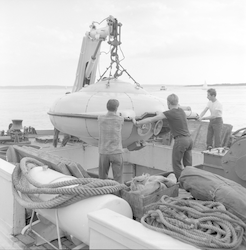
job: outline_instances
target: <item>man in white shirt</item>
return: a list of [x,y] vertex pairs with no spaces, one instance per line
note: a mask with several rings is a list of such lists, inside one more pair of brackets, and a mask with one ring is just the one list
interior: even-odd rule
[[[209,120],[209,122],[207,134],[207,142],[206,140],[207,145],[207,149],[221,147],[221,137],[223,125],[223,121],[222,116],[223,108],[221,103],[217,100],[216,96],[217,94],[215,89],[211,88],[207,90],[207,97],[209,101],[207,104],[206,108],[204,109],[200,115],[199,120]],[[205,117],[204,116],[209,109],[210,111],[210,115]],[[214,147],[213,145],[213,138],[214,140]]]

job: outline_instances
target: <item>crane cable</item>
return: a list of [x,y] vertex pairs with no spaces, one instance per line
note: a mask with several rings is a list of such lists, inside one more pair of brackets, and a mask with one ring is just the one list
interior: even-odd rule
[[[32,209],[36,209],[59,208],[67,206],[84,199],[94,196],[115,193],[127,187],[123,184],[121,184],[113,180],[104,180],[96,178],[78,178],[55,183],[47,184],[42,184],[29,177],[28,172],[34,167],[39,167],[44,165],[43,163],[35,159],[28,157],[24,157],[19,164],[17,164],[13,172],[12,177],[12,184],[13,194],[15,198],[19,204],[26,208]],[[38,196],[41,194],[51,194],[56,196],[47,201],[42,201]],[[30,189],[30,184],[35,187],[31,188]]]
[[245,240],[246,224],[239,218],[228,211],[226,209],[222,203],[209,201],[187,200],[171,197],[164,195],[159,202],[153,204],[148,208],[150,209],[141,219],[141,223],[148,228],[169,235],[182,241],[202,248],[203,249],[237,249],[242,243],[245,244]]

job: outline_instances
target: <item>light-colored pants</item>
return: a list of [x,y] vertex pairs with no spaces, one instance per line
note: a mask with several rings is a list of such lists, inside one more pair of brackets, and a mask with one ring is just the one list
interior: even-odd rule
[[178,180],[184,167],[188,166],[192,166],[192,152],[193,142],[191,137],[189,136],[182,136],[177,138],[176,137],[174,144],[172,152],[172,164],[174,173],[177,179]]
[[211,120],[210,121],[208,127],[207,135],[207,139],[206,144],[207,142],[207,148],[211,146],[212,148],[213,146],[213,138],[214,140],[214,148],[221,147],[221,138],[223,125],[223,121],[221,117],[219,117]]
[[99,178],[103,179],[107,179],[108,177],[108,173],[110,165],[111,164],[114,180],[120,183],[124,182],[123,181],[122,175],[123,167],[123,156],[120,152],[119,154],[100,154],[99,159]]

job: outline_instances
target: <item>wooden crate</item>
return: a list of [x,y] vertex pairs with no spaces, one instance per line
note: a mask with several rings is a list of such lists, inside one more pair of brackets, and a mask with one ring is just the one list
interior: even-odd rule
[[134,216],[136,220],[140,220],[141,218],[147,210],[148,205],[149,205],[156,202],[160,200],[160,199],[163,195],[167,195],[171,197],[177,197],[179,193],[179,184],[175,184],[175,185],[169,188],[161,189],[159,189],[153,193],[149,195],[145,196],[133,193],[130,193],[130,188],[121,190],[121,197],[129,203],[131,207],[133,212],[133,216]]

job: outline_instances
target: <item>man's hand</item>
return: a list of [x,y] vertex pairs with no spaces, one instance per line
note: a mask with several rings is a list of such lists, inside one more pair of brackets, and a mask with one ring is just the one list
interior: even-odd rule
[[142,125],[137,124],[137,122],[135,118],[132,118],[132,121],[135,126],[140,127]]

